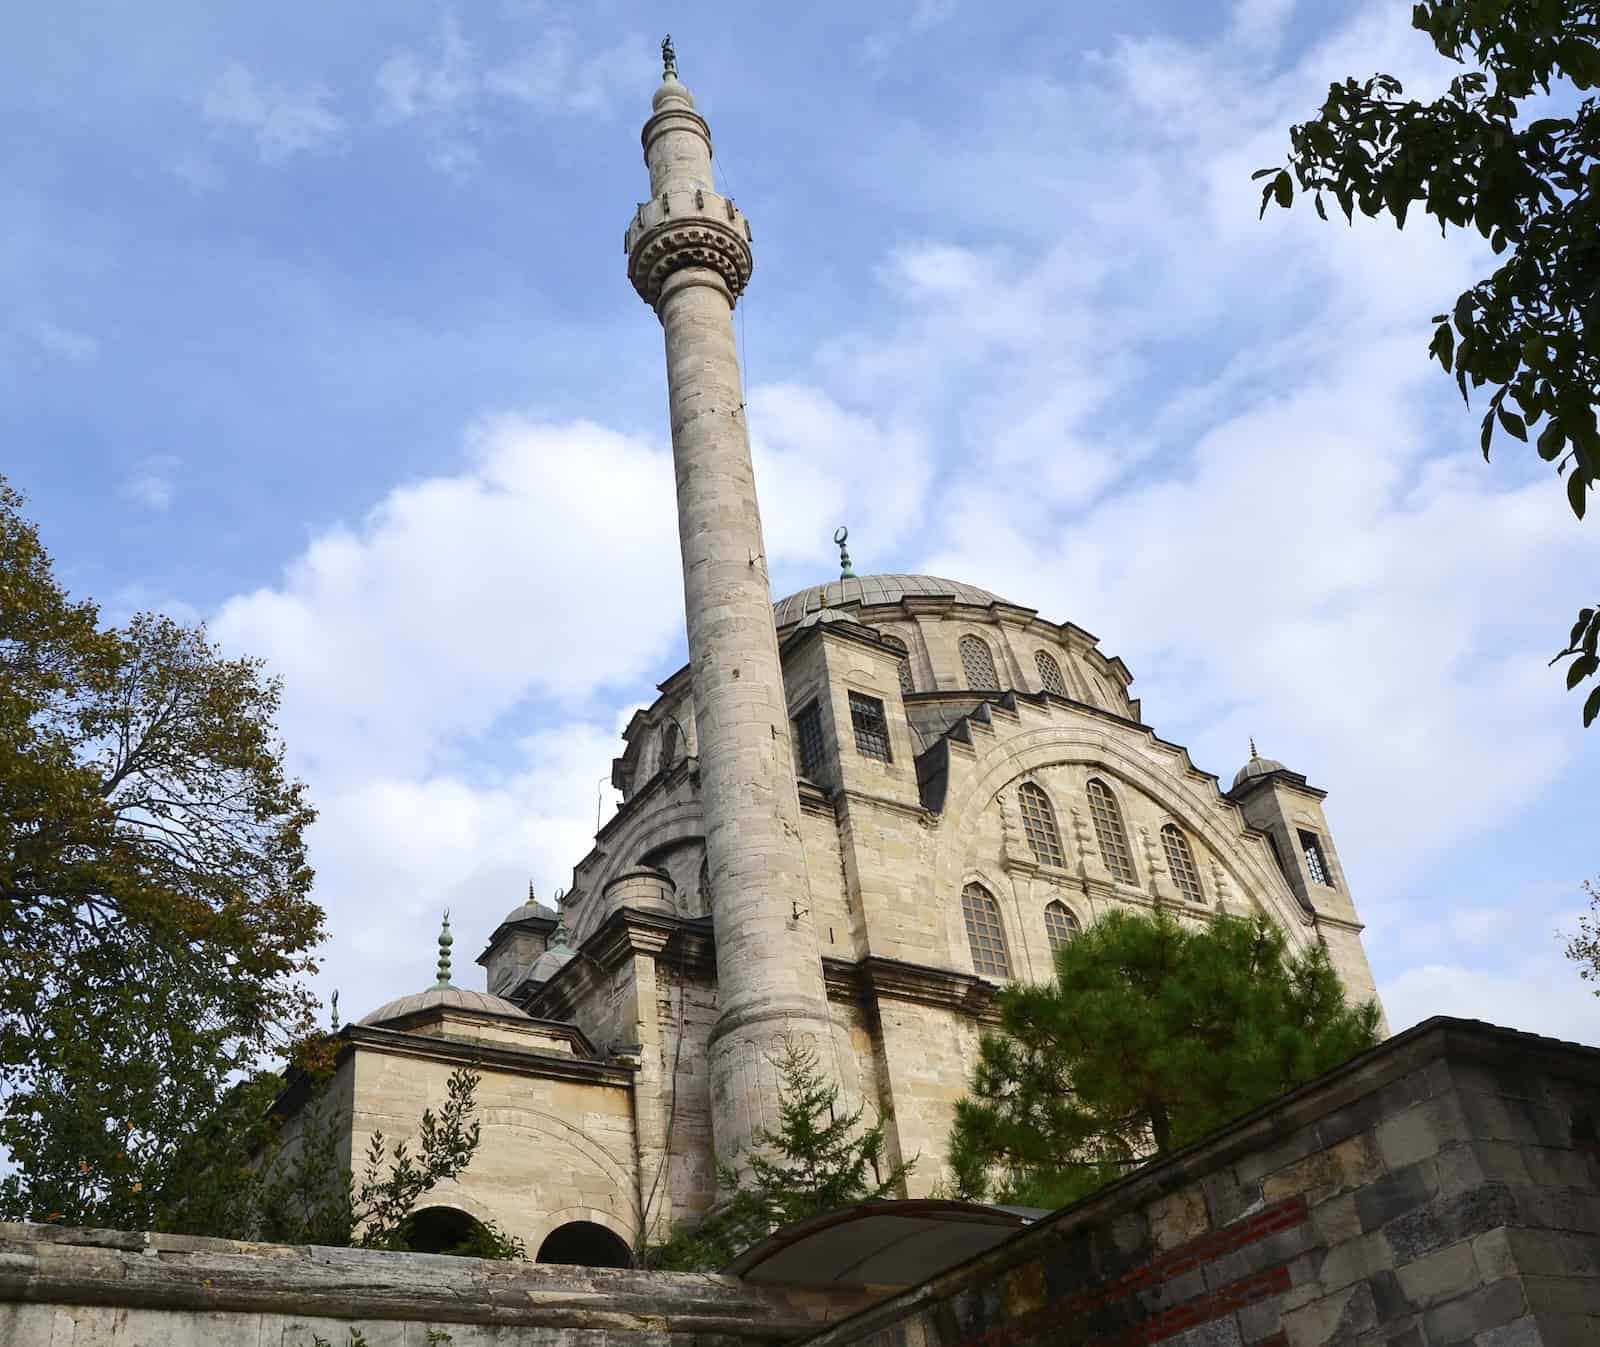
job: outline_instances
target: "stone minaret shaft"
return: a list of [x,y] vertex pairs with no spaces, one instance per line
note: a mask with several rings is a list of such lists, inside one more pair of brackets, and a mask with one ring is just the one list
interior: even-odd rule
[[688,639],[718,972],[719,1012],[711,1037],[709,1066],[714,1139],[718,1155],[729,1160],[760,1127],[775,1123],[775,1085],[769,1057],[786,1032],[810,1041],[826,1071],[833,1063],[822,971],[811,919],[790,735],[731,314],[753,268],[748,225],[733,203],[712,190],[710,131],[677,76],[665,43],[668,67],[642,135],[652,199],[640,206],[626,234],[630,280],[664,327]]

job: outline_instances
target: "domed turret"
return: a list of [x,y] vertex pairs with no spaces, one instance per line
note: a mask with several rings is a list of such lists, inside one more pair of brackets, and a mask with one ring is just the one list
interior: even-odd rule
[[565,917],[565,910],[558,897],[558,916],[556,928],[551,937],[549,946],[534,963],[529,979],[536,984],[546,982],[576,957],[576,952],[570,945],[570,938]]
[[434,984],[423,991],[395,999],[362,1017],[358,1023],[368,1026],[379,1026],[408,1018],[422,1011],[439,1008],[450,1008],[528,1020],[526,1012],[507,1000],[487,993],[455,987],[450,981],[452,936],[446,911],[438,940],[437,978]]
[[1236,773],[1233,783],[1234,790],[1251,780],[1269,775],[1275,772],[1288,770],[1283,764],[1275,759],[1259,757],[1253,736],[1250,740],[1250,760]]

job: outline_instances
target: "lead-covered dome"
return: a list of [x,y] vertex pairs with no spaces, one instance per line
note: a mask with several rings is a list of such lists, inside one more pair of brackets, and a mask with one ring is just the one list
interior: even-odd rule
[[802,621],[807,615],[823,608],[856,607],[895,604],[908,597],[925,598],[948,598],[955,602],[985,607],[1005,601],[988,591],[973,585],[933,576],[916,574],[881,574],[837,579],[796,592],[776,602],[773,607],[776,626],[781,629]]
[[361,1018],[360,1025],[376,1026],[402,1019],[422,1011],[435,1008],[447,1008],[526,1020],[530,1018],[525,1011],[506,999],[484,992],[452,986],[433,986],[423,991],[395,999]]
[[1253,738],[1250,742],[1251,758],[1236,774],[1233,783],[1233,790],[1251,780],[1288,770],[1282,763],[1274,759],[1258,756]]

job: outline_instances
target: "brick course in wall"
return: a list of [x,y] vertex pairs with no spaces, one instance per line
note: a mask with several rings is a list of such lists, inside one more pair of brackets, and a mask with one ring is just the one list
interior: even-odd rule
[[1432,1019],[1209,1139],[1029,1228],[997,1249],[822,1332],[807,1347],[1314,1347],[1345,1343],[1355,1347],[1566,1347],[1600,1342],[1600,1051],[1465,1021]]

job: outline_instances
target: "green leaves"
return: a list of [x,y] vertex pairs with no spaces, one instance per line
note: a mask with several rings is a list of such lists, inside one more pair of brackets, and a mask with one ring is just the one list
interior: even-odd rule
[[961,1196],[1044,1205],[1063,1204],[1157,1156],[1188,1143],[1376,1042],[1377,1007],[1348,1005],[1322,947],[1290,958],[1283,933],[1269,921],[1219,918],[1199,931],[1179,926],[1171,917],[1112,913],[1059,952],[1053,986],[1009,986],[1000,996],[1002,1034],[984,1036],[968,1097],[958,1104],[948,1152]]
[[[1431,102],[1405,101],[1399,83],[1386,75],[1334,84],[1316,118],[1290,128],[1288,166],[1256,174],[1269,177],[1261,203],[1291,204],[1277,190],[1289,177],[1315,201],[1330,192],[1351,220],[1355,206],[1370,217],[1386,213],[1402,228],[1418,202],[1441,230],[1473,228],[1490,243],[1497,269],[1458,297],[1448,315],[1436,316],[1428,350],[1469,402],[1471,390],[1489,387],[1489,404],[1480,423],[1479,447],[1487,460],[1497,430],[1525,444],[1534,432],[1537,454],[1564,476],[1568,507],[1582,520],[1590,488],[1600,481],[1600,436],[1594,432],[1600,401],[1600,97],[1565,104],[1569,114],[1522,121],[1522,101],[1566,77],[1580,92],[1600,86],[1600,7],[1595,0],[1422,0],[1413,7],[1413,23],[1447,60],[1472,66]],[[1503,404],[1507,392],[1514,394],[1516,410]]]
[[0,480],[0,949],[0,1143],[17,1168],[0,1186],[0,1216],[148,1229],[159,1213],[210,1200],[195,1191],[194,1126],[225,1107],[235,1078],[309,1027],[311,1000],[302,980],[322,931],[322,912],[311,900],[303,833],[313,817],[301,784],[287,778],[274,726],[279,690],[254,661],[224,659],[199,629],[143,614],[119,628],[100,628],[93,604],[74,604],[60,587],[18,496]]

